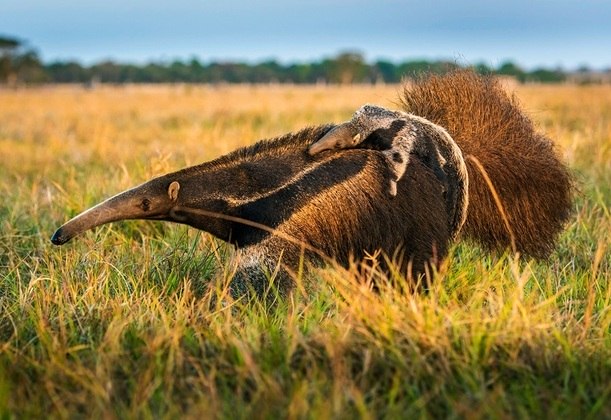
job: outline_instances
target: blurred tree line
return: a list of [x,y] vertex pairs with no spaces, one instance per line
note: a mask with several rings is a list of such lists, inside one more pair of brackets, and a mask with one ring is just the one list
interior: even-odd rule
[[0,36],[0,84],[16,84],[17,82],[34,83],[39,83],[48,81],[49,77],[35,50],[28,48],[24,42],[14,38]]
[[[43,64],[34,49],[27,48],[25,43],[15,38],[0,36],[0,84],[71,83],[243,83],[292,83],[301,84],[324,83],[398,83],[404,78],[427,72],[442,73],[460,67],[457,63],[449,61],[437,61],[415,60],[396,63],[381,60],[369,64],[359,52],[343,52],[334,57],[314,62],[285,64],[272,60],[254,64],[235,62],[219,62],[203,63],[194,58],[186,61],[154,62],[141,65],[116,63],[112,61],[105,61],[86,66],[74,61],[57,61]],[[537,82],[550,83],[566,81],[568,75],[560,69],[536,69],[528,72],[512,62],[507,62],[494,69],[482,63],[472,66],[477,72],[513,77],[521,82]]]

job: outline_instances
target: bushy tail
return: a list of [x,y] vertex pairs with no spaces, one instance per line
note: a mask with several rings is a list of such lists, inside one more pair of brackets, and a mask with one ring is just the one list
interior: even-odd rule
[[542,134],[536,132],[532,122],[520,109],[515,98],[508,96],[494,78],[475,75],[472,71],[457,71],[443,76],[427,76],[405,86],[402,100],[406,111],[425,118],[445,128],[461,148],[467,164],[469,177],[469,203],[467,219],[462,229],[462,235],[471,238],[489,248],[513,247],[516,251],[536,257],[544,257],[552,251],[556,238],[570,215],[572,207],[573,184],[568,170],[555,151],[552,142]]

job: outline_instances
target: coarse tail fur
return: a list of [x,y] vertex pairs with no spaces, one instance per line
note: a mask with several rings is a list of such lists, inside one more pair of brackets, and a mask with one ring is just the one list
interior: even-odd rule
[[[360,110],[349,123],[307,128],[278,138],[262,141],[208,162],[155,178],[109,199],[70,220],[53,234],[52,243],[59,245],[98,225],[125,219],[144,219],[177,222],[203,230],[236,246],[239,265],[231,286],[235,297],[252,292],[262,296],[268,288],[270,274],[276,273],[276,283],[283,294],[292,287],[291,277],[303,257],[314,263],[330,258],[344,265],[376,255],[384,255],[393,260],[409,278],[418,278],[443,260],[453,239],[462,234],[492,248],[512,247],[516,251],[542,257],[549,252],[571,211],[571,178],[547,138],[535,132],[532,123],[494,81],[464,71],[444,76],[431,76],[406,86],[403,98],[408,113],[380,110],[382,117]],[[366,130],[356,136],[353,128],[367,126]],[[352,140],[341,142],[347,132]]]
[[462,229],[462,235],[491,249],[513,248],[516,252],[543,259],[553,251],[558,235],[563,229],[573,210],[574,183],[567,167],[560,157],[551,140],[544,134],[537,131],[532,121],[522,110],[516,98],[508,95],[495,78],[479,76],[470,71],[457,71],[445,76],[430,75],[405,85],[402,100],[405,111],[424,118],[444,128],[460,147],[466,162],[469,180],[469,207],[466,221]]

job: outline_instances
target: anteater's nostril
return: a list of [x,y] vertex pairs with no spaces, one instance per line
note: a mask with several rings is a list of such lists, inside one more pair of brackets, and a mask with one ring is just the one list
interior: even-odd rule
[[61,245],[68,241],[63,237],[62,236],[62,229],[60,228],[55,232],[51,238],[51,242],[55,245]]

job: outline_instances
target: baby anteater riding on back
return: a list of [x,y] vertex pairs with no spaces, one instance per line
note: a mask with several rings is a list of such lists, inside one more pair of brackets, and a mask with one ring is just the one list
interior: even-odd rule
[[404,112],[368,105],[358,109],[350,121],[342,124],[313,127],[255,144],[208,162],[162,176],[112,197],[69,221],[55,232],[51,241],[59,246],[84,231],[105,223],[127,219],[148,219],[183,223],[208,232],[237,246],[238,268],[231,285],[235,297],[254,291],[261,296],[269,285],[269,273],[276,273],[276,283],[283,294],[292,287],[291,273],[295,272],[303,256],[313,263],[329,257],[344,265],[380,253],[394,260],[408,277],[417,278],[444,259],[451,241],[458,236],[470,238],[492,249],[506,248],[536,257],[547,256],[570,214],[572,203],[572,182],[567,169],[557,155],[550,140],[535,131],[532,123],[493,78],[479,76],[469,71],[459,71],[443,76],[428,76],[405,86],[403,96]]

